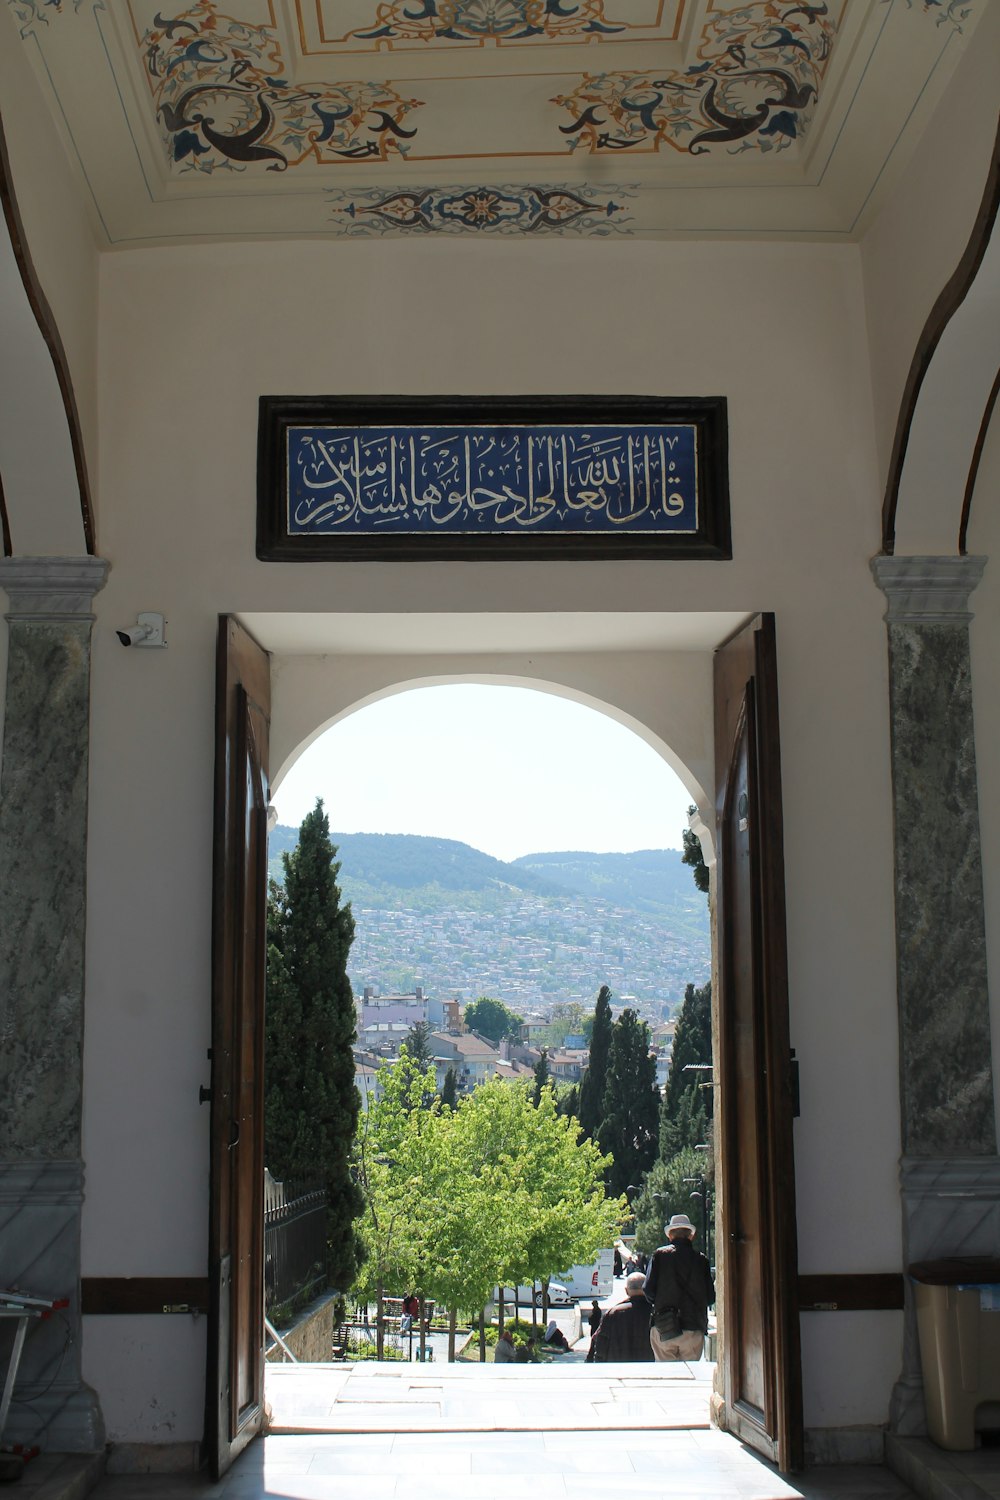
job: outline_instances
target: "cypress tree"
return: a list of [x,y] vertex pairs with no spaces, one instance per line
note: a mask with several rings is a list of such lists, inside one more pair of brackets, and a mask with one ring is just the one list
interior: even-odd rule
[[[697,988],[689,982],[677,1020],[663,1104],[664,1121],[674,1125],[680,1121],[683,1096],[694,1089],[703,1107],[702,1114],[707,1114],[712,1093],[700,1089],[700,1084],[711,1081],[711,1072],[685,1071],[687,1065],[710,1065],[712,1060],[711,980],[704,987]],[[673,1149],[698,1142],[679,1140]],[[689,1112],[697,1113],[690,1100],[687,1107]],[[671,1151],[661,1149],[661,1154],[666,1160]]]
[[548,1060],[548,1049],[543,1047],[539,1058],[534,1068],[534,1082],[532,1096],[532,1101],[535,1107],[539,1106],[544,1088],[551,1083],[551,1072]]
[[453,1109],[457,1107],[458,1089],[457,1073],[454,1066],[449,1066],[446,1071],[441,1094],[441,1100],[442,1106],[448,1106]]
[[268,961],[266,1013],[265,1144],[267,1165],[275,1177],[303,1186],[323,1183],[328,1193],[328,1274],[331,1284],[344,1291],[352,1285],[360,1259],[354,1226],[364,1204],[348,1168],[361,1103],[354,1080],[355,1009],[346,967],[355,927],[349,905],[342,905],[336,878],[339,871],[321,799],[315,808],[303,821],[296,850],[283,856],[284,885],[271,885],[268,904]]
[[602,1111],[612,1037],[611,992],[608,986],[602,985],[596,998],[587,1069],[580,1086],[579,1117],[584,1136],[596,1140],[602,1119]]
[[423,1021],[418,1021],[412,1026],[407,1034],[406,1043],[411,1060],[422,1068],[426,1068],[431,1063],[432,1059],[429,1039],[431,1034],[431,1029],[428,1023]]
[[612,1154],[614,1159],[608,1174],[608,1194],[617,1198],[631,1184],[640,1184],[652,1165],[657,1150],[659,1115],[659,1096],[656,1084],[656,1063],[650,1052],[649,1028],[631,1009],[625,1009],[614,1024],[603,1104],[603,1119],[598,1135],[601,1151]]
[[557,1115],[562,1116],[572,1116],[579,1117],[579,1085],[573,1084],[560,1094],[556,1101]]

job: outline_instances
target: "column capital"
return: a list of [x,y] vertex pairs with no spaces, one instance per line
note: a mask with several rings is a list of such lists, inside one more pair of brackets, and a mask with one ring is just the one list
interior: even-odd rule
[[46,619],[91,618],[92,599],[104,586],[111,566],[106,559],[88,557],[13,557],[0,559],[0,588],[7,594],[10,604],[6,618],[39,618]]
[[877,584],[886,595],[888,606],[885,616],[887,623],[950,624],[967,624],[972,618],[968,600],[981,579],[986,563],[986,557],[937,555],[885,556],[879,555],[871,560],[871,568]]

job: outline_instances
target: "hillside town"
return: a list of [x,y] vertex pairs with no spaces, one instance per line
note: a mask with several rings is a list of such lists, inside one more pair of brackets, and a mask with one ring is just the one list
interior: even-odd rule
[[[443,1092],[448,1072],[453,1069],[457,1094],[461,1096],[494,1078],[512,1080],[531,1079],[544,1051],[553,1084],[579,1084],[588,1063],[588,1046],[583,1034],[566,1034],[563,1045],[549,1048],[542,1039],[567,1006],[549,1007],[549,1014],[529,1013],[523,1016],[518,1037],[502,1039],[497,1045],[466,1027],[462,1003],[430,996],[419,986],[410,994],[377,994],[370,985],[355,999],[357,1039],[354,1045],[355,1079],[364,1110],[381,1096],[380,1070],[398,1060],[403,1044],[411,1045],[415,1030],[421,1028],[435,1072],[436,1088]],[[666,1019],[650,1024],[650,1051],[656,1062],[656,1082],[660,1088],[666,1083],[676,1019]],[[633,1003],[627,995],[622,1003]]]
[[[404,989],[418,985],[468,1001],[482,994],[495,996],[519,1012],[549,1011],[558,1001],[588,996],[596,975],[619,995],[630,994],[632,1006],[650,1022],[668,1015],[682,999],[686,982],[703,982],[708,976],[707,920],[703,934],[607,901],[571,899],[559,903],[527,894],[509,905],[499,922],[496,912],[455,906],[439,911],[375,908],[353,902],[357,928],[349,967],[356,992],[373,985],[384,975]],[[695,892],[690,905],[699,906]]]

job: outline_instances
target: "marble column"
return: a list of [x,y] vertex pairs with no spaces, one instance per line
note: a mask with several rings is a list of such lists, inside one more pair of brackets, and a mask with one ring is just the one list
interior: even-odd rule
[[0,560],[0,588],[7,593],[9,643],[0,790],[0,1262],[3,1284],[70,1303],[65,1312],[30,1325],[4,1441],[40,1442],[47,1451],[93,1451],[103,1446],[103,1427],[95,1394],[82,1384],[80,1369],[80,1213],[83,1195],[81,1128],[91,611],[92,599],[105,582],[109,564],[96,558],[9,558]]
[[[902,1146],[901,1176],[904,1264],[943,1256],[995,1254],[1000,1200],[1000,1166],[996,1149],[981,853],[969,641],[969,599],[986,566],[983,557],[876,557],[872,570],[888,601],[891,751],[895,849],[895,892]],[[915,1319],[908,1283],[903,1374],[892,1399],[891,1426],[902,1434],[926,1431]]]

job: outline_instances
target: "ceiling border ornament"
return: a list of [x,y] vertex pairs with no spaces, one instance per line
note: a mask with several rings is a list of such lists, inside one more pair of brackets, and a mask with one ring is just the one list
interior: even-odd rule
[[417,131],[402,123],[423,101],[399,95],[390,84],[364,81],[295,86],[287,76],[277,32],[270,27],[252,25],[220,12],[213,0],[200,0],[169,19],[157,12],[158,26],[144,33],[140,45],[143,64],[169,159],[183,171],[245,170],[248,164],[266,162],[266,171],[282,171],[305,162],[383,162],[404,156]]
[[689,155],[702,155],[718,144],[726,146],[731,156],[751,149],[763,153],[785,149],[806,132],[832,52],[839,23],[828,3],[788,5],[777,12],[772,0],[754,0],[738,9],[714,14],[697,49],[697,63],[661,74],[630,72],[586,73],[574,89],[551,100],[572,114],[572,123],[558,128],[569,140],[570,150],[594,155],[657,152],[662,143]]
[[402,234],[556,235],[601,236],[632,233],[629,205],[638,193],[638,186],[615,186],[613,198],[605,190],[583,186],[556,185],[475,184],[436,189],[431,187],[390,192],[375,190],[356,192],[327,190],[327,201],[338,226],[347,237],[377,237]]
[[[67,0],[10,0],[11,8],[20,29],[22,38],[29,34],[33,26],[40,24],[49,25],[50,14],[59,15],[67,8]],[[78,12],[84,0],[70,0],[73,10]],[[104,0],[96,0],[100,5]]]
[[[915,9],[918,5],[925,15],[934,15],[936,26],[950,25],[961,35],[964,30],[964,24],[970,17],[975,7],[975,0],[904,0],[908,9]],[[889,4],[892,0],[882,0],[882,4]]]
[[584,37],[589,39],[626,32],[627,26],[607,21],[605,14],[606,0],[423,0],[422,10],[413,8],[417,0],[392,0],[377,4],[375,20],[366,28],[356,28],[347,34],[347,39],[384,42],[431,42],[435,41],[486,42],[520,41],[534,38],[561,41]]

